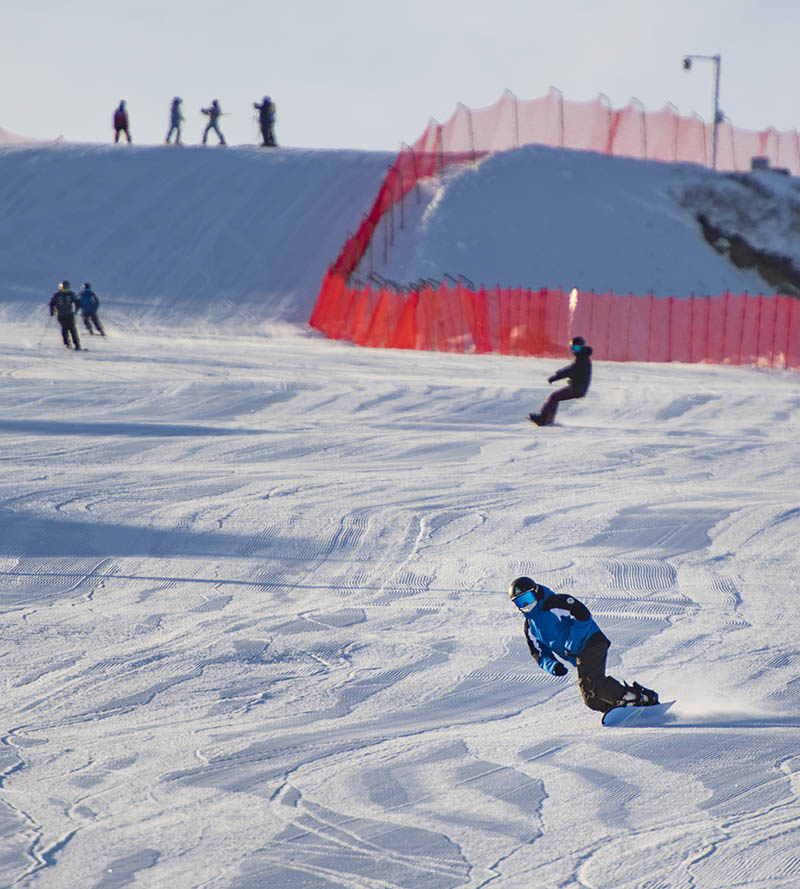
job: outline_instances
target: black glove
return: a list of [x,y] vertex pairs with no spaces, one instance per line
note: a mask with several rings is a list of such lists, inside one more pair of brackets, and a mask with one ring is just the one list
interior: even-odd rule
[[567,668],[561,662],[556,662],[554,669],[554,674],[559,677],[567,674],[568,672]]
[[555,383],[556,378],[555,376],[550,376],[547,381],[552,384],[554,381]]

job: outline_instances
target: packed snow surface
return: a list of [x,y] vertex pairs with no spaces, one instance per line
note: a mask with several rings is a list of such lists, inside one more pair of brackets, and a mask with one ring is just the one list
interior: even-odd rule
[[[29,889],[169,887],[176,889],[479,889],[795,888],[800,871],[799,480],[800,393],[795,373],[731,367],[597,363],[588,397],[561,406],[557,426],[539,430],[525,419],[550,391],[545,378],[565,361],[361,349],[317,338],[304,326],[323,270],[373,197],[387,159],[360,153],[50,149],[0,151],[2,217],[0,563],[4,697],[0,752],[0,885]],[[608,671],[676,699],[672,723],[643,729],[607,728],[582,703],[573,671],[560,680],[536,668],[505,588],[520,573],[584,600],[612,642]],[[94,284],[109,337],[83,335],[87,353],[64,350],[45,303],[61,278]],[[658,249],[632,227],[626,245],[644,261]],[[609,211],[608,227],[628,223]],[[452,239],[440,229],[442,257]]]

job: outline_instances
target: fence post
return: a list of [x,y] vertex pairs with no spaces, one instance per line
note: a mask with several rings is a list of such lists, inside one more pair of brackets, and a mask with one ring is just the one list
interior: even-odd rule
[[642,145],[642,158],[646,160],[648,159],[647,124],[648,117],[643,104],[638,99],[634,98],[633,101],[639,106],[641,119]]
[[401,147],[404,147],[411,154],[413,175],[413,180],[417,204],[421,202],[419,179],[419,170],[416,153],[413,148],[404,143]]
[[[513,100],[513,123],[514,145],[515,149],[519,147],[519,141],[518,100],[515,94],[511,93]],[[798,149],[798,159],[800,159],[800,146]]]
[[400,210],[400,229],[403,230],[405,226],[404,215],[404,207],[405,193],[402,172],[398,166],[397,173],[399,178],[400,192],[399,206]]
[[633,296],[632,292],[629,292],[628,297],[627,322],[626,336],[625,359],[623,360],[630,361],[631,359],[631,354],[630,341],[632,314]]
[[668,321],[667,328],[668,326],[667,349],[667,360],[671,363],[673,359],[672,356],[672,338],[673,316],[674,298],[671,294],[668,300]]
[[681,118],[676,109],[672,109],[675,119],[675,129],[673,159],[677,163],[680,132],[680,128]]
[[742,362],[742,353],[744,337],[744,333],[748,296],[748,291],[744,292],[742,315],[740,325],[740,332],[738,350],[738,357],[737,364],[741,366]]
[[730,292],[726,289],[723,299],[722,344],[720,358],[722,362],[726,356],[727,348],[727,328]]
[[759,294],[758,311],[758,316],[756,326],[756,336],[755,351],[756,365],[758,365],[760,354],[760,349],[761,345],[760,341],[761,335],[761,327],[763,304],[764,298],[763,294]]
[[791,334],[794,304],[794,302],[791,297],[787,297],[787,326],[786,343],[784,353],[784,367],[789,368],[789,351],[791,343]]
[[775,364],[775,349],[777,334],[777,321],[780,296],[776,293],[774,297],[773,327],[772,331],[770,351],[770,367],[774,368]]

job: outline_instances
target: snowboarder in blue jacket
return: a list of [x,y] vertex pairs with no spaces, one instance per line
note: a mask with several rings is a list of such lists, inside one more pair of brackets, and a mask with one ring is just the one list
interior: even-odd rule
[[97,312],[100,303],[99,299],[92,290],[90,285],[87,281],[77,296],[77,303],[81,310],[84,324],[90,334],[94,334],[94,328],[103,336],[105,336],[104,330],[97,316]]
[[528,577],[523,576],[515,579],[509,587],[509,596],[524,616],[526,638],[531,655],[542,669],[556,676],[564,676],[568,672],[562,660],[577,667],[579,686],[585,703],[590,709],[605,713],[617,706],[645,706],[659,703],[658,695],[635,682],[630,686],[606,675],[606,660],[610,642],[593,619],[588,608],[573,596],[556,593]]

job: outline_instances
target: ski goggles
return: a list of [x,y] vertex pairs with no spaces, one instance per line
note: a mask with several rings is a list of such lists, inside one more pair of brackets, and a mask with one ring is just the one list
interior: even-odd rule
[[583,347],[579,345],[571,345],[570,348],[571,352],[575,354],[578,354]]
[[537,605],[537,599],[535,594],[538,590],[538,586],[516,597],[512,600],[514,603],[521,611],[526,612],[531,610]]

